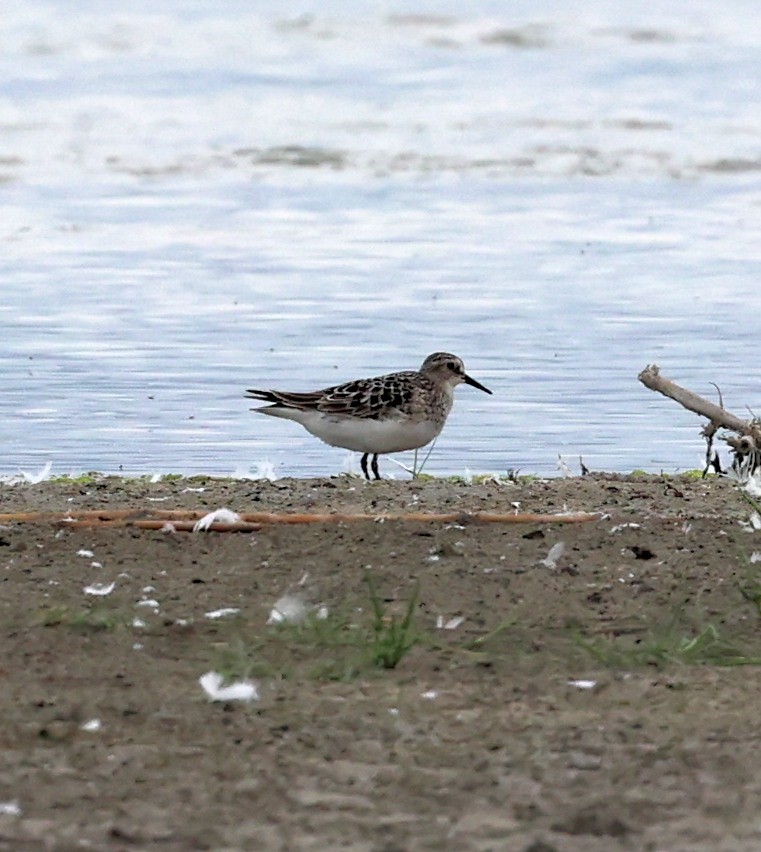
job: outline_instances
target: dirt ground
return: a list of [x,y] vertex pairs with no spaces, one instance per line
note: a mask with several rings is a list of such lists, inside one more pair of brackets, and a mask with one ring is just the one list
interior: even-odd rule
[[[51,523],[5,522],[0,526],[1,636],[0,850],[517,850],[523,852],[638,850],[761,850],[761,533],[747,525],[752,511],[735,484],[723,480],[597,475],[581,479],[463,484],[444,481],[367,483],[355,478],[269,482],[199,479],[150,482],[112,478],[0,486],[0,512],[227,507],[236,511],[405,513],[411,511],[600,512],[594,521],[571,524],[377,521],[265,526],[255,533],[185,533],[118,527],[76,529]],[[209,670],[257,684],[258,701],[210,701],[198,681]],[[297,597],[311,612],[303,624],[267,624],[273,605],[286,593]],[[392,669],[377,664],[377,648],[395,636],[417,640]],[[214,619],[206,613],[237,608]],[[400,629],[409,611],[410,633]]]

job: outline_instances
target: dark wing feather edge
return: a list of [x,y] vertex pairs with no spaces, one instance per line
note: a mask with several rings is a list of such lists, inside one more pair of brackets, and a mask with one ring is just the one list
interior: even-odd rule
[[309,392],[305,393],[289,392],[284,392],[273,390],[248,389],[245,395],[249,398],[284,406],[284,407],[300,409],[318,408],[318,404],[322,396],[322,392]]

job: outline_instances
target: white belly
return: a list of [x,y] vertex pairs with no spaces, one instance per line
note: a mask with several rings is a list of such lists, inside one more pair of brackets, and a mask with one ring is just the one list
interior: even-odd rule
[[294,420],[304,426],[309,432],[330,445],[364,453],[392,453],[420,448],[431,442],[440,432],[444,424],[431,421],[415,422],[400,420],[390,420],[356,419],[345,417],[337,417],[313,411],[300,411],[292,409],[258,409],[262,412]]

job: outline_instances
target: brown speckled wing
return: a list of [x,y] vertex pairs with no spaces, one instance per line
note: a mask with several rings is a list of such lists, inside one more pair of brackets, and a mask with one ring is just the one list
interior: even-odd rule
[[368,419],[383,419],[384,414],[396,411],[406,412],[412,399],[414,387],[412,379],[419,379],[418,374],[409,372],[393,374],[373,379],[354,381],[325,390],[317,408],[323,413],[350,416]]

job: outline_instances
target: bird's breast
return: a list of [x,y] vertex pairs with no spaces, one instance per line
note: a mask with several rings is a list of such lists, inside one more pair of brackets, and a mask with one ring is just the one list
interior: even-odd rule
[[339,417],[314,412],[316,416],[300,419],[301,423],[308,431],[328,444],[363,453],[390,453],[416,449],[426,445],[440,433],[443,422],[429,420],[415,421],[404,419],[385,419],[381,420]]

